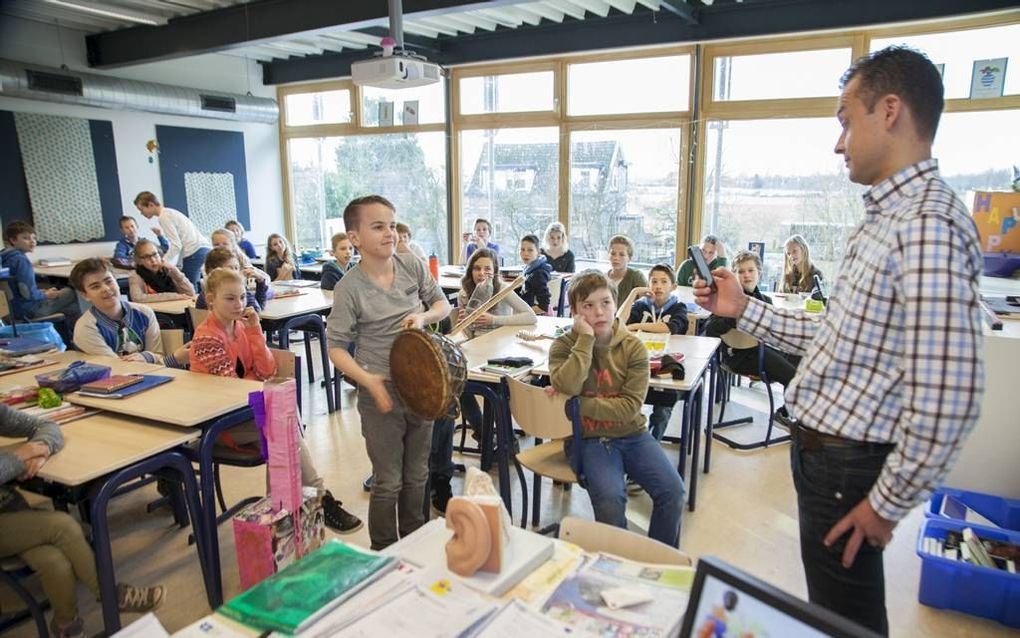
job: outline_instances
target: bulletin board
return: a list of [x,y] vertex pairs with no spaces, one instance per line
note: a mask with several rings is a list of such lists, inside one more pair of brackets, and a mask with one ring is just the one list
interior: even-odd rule
[[244,138],[242,132],[190,128],[157,125],[156,130],[164,205],[184,212],[202,233],[207,235],[216,229],[222,228],[226,221],[236,218],[245,228],[251,228],[247,184]]
[[4,224],[16,220],[25,220],[34,225],[40,243],[56,244],[115,240],[120,236],[119,219],[122,215],[118,173],[112,125],[110,121],[0,110],[0,202],[0,220]]

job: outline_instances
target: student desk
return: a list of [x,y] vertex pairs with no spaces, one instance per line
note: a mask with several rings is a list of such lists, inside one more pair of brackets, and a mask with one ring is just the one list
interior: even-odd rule
[[157,314],[177,317],[186,315],[188,308],[195,307],[195,300],[193,299],[184,299],[168,301],[145,302],[141,302],[141,305],[147,306]]
[[273,298],[268,300],[260,316],[263,321],[276,322],[284,321],[291,318],[311,314],[316,314],[331,311],[333,303],[333,291],[323,290],[318,287],[301,287],[296,289],[302,294],[280,298]]
[[[69,265],[55,266],[42,266],[37,263],[33,263],[35,275],[55,279],[69,280],[71,272],[76,262]],[[111,271],[118,282],[127,281],[131,271],[117,268],[111,267]]]
[[128,398],[118,400],[82,396],[76,392],[66,396],[67,400],[76,404],[103,409],[123,415],[158,421],[162,423],[187,428],[201,427],[202,431],[197,455],[200,475],[203,479],[200,484],[202,525],[196,531],[196,539],[201,532],[207,534],[207,560],[210,567],[210,599],[214,608],[222,603],[222,594],[213,474],[213,444],[221,432],[251,420],[252,415],[248,402],[248,394],[263,390],[263,382],[197,373],[178,369],[160,368],[158,374],[175,377],[173,381]]
[[[317,280],[321,279],[322,271],[324,262],[317,262],[298,264],[298,269],[303,278],[311,280]],[[256,267],[264,270],[265,266],[265,258],[256,258],[249,261]]]
[[55,363],[5,375],[0,377],[0,386],[37,385],[35,375],[56,371],[60,367],[65,367],[76,361],[81,360],[110,367],[112,374],[140,374],[153,373],[164,368],[161,364],[123,361],[117,358],[98,355],[91,355],[76,351],[67,351],[63,352],[49,352],[32,355]]
[[[117,607],[116,582],[107,517],[107,508],[110,500],[122,485],[148,474],[167,475],[183,483],[199,541],[198,552],[210,605],[217,601],[211,597],[211,572],[203,558],[208,552],[196,482],[191,464],[175,448],[199,437],[199,432],[164,426],[157,423],[108,414],[98,414],[65,424],[60,428],[65,440],[64,448],[50,458],[31,482],[45,493],[54,493],[49,484],[57,484],[71,502],[88,501],[106,634],[111,635],[120,628],[120,615]],[[23,439],[0,438],[0,446],[17,446]]]

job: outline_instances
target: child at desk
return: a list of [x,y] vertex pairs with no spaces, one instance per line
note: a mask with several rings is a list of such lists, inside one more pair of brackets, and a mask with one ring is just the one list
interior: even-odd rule
[[20,320],[28,320],[62,312],[70,326],[81,314],[78,298],[73,288],[49,288],[43,291],[38,288],[35,281],[35,271],[26,253],[34,252],[37,242],[34,228],[28,223],[21,221],[13,221],[6,225],[4,236],[7,248],[0,253],[0,264],[10,269],[11,284],[11,313]]
[[634,287],[646,287],[648,283],[644,274],[639,270],[629,266],[634,254],[634,246],[630,239],[622,235],[616,235],[611,238],[609,244],[609,259],[611,267],[607,274],[609,280],[614,286],[614,300],[619,306],[625,301]]
[[552,268],[544,254],[540,254],[540,246],[537,236],[530,234],[524,236],[520,242],[520,258],[525,267],[523,271],[525,282],[523,289],[519,293],[522,299],[531,306],[535,313],[547,314],[549,309],[551,297],[549,287]]
[[[265,280],[255,274],[252,269],[243,269],[235,252],[226,248],[215,248],[207,254],[204,266],[205,276],[219,268],[224,268],[241,274],[245,281],[246,306],[252,308],[257,312],[262,312],[267,299],[269,287]],[[196,307],[200,309],[207,309],[208,307],[204,290],[200,291],[196,300]]]
[[[649,288],[636,288],[632,290],[631,297],[639,297],[630,308],[627,321],[627,329],[632,332],[642,331],[646,332],[679,335],[686,334],[688,327],[686,305],[674,297],[672,293],[676,288],[673,270],[669,265],[657,264],[649,270]],[[664,434],[678,396],[675,391],[650,391],[646,400],[653,407],[649,422],[649,428],[653,437],[658,441],[662,440]]]
[[77,348],[86,353],[120,358],[124,360],[163,363],[163,349],[160,329],[155,314],[151,308],[122,299],[118,283],[104,260],[97,258],[90,258],[78,262],[72,270],[70,280],[73,287],[80,292],[91,305],[90,309],[79,318],[74,327],[74,343]]
[[257,253],[252,242],[244,237],[245,230],[241,224],[235,220],[231,220],[225,223],[225,228],[234,234],[237,246],[244,252],[245,256],[251,259],[257,258]]
[[[352,243],[361,253],[361,262],[337,283],[328,324],[330,359],[343,374],[358,384],[358,410],[361,416],[362,430],[373,471],[369,509],[369,532],[372,550],[382,550],[425,523],[423,508],[433,423],[413,415],[396,393],[390,378],[389,358],[393,342],[402,329],[422,329],[445,318],[451,312],[448,301],[421,261],[412,255],[395,254],[397,237],[394,206],[384,197],[371,195],[351,201],[344,210],[345,229]],[[354,357],[347,351],[351,342],[357,344]]]
[[[492,251],[485,248],[474,251],[468,262],[458,298],[458,323],[502,288],[497,272],[497,255]],[[446,505],[452,495],[451,482],[454,466],[452,458],[453,450],[454,422],[452,418],[444,418],[436,421],[433,426],[432,447],[429,462],[432,504],[440,513],[445,513]],[[495,307],[482,314],[475,323],[464,330],[470,339],[504,325],[534,325],[537,321],[535,313],[525,301],[515,294],[510,294]],[[475,396],[461,395],[460,400],[461,410],[476,440],[480,440],[483,417]]]
[[274,233],[267,238],[267,254],[265,262],[266,270],[272,281],[281,281],[299,279],[300,273],[297,263],[288,241],[281,235]]
[[[57,424],[0,404],[0,437],[25,437],[29,440],[10,451],[0,452],[0,558],[18,556],[39,575],[43,590],[53,609],[49,635],[61,638],[83,638],[87,635],[82,618],[78,615],[77,584],[82,582],[99,600],[99,587],[94,554],[78,523],[64,511],[31,510],[24,499],[14,488],[13,482],[32,479],[52,455],[60,451],[65,441]],[[121,612],[144,613],[158,608],[164,599],[164,588],[160,586],[140,588],[121,583],[117,586],[118,606]]]
[[[748,334],[738,330],[735,319],[711,315],[705,325],[705,336],[721,338],[723,342],[722,353],[722,363],[735,373],[750,376],[759,376],[759,342]],[[757,253],[748,251],[740,251],[734,258],[732,268],[741,284],[746,295],[771,304],[771,299],[760,292],[758,286],[761,275],[761,261]],[[770,382],[777,382],[786,388],[796,374],[800,358],[786,354],[770,346],[764,346],[764,371]],[[784,405],[778,409],[775,416],[784,425],[789,425],[789,416]]]
[[[120,218],[119,223],[122,235],[115,246],[113,257],[113,264],[118,267],[126,269],[133,269],[135,265],[134,258],[134,252],[138,238],[138,225],[133,217],[125,215]],[[169,250],[169,243],[159,227],[154,227],[153,232],[157,237],[160,251],[164,254]]]
[[271,282],[270,276],[264,271],[254,266],[251,261],[239,247],[233,233],[225,229],[217,229],[211,233],[210,238],[213,249],[220,248],[225,248],[231,251],[236,257],[243,275],[247,278],[254,277],[263,280],[268,287]]
[[136,267],[129,277],[129,294],[132,301],[143,303],[188,299],[195,297],[194,286],[176,266],[164,262],[163,257],[156,244],[146,239],[142,239],[137,242],[134,255]]
[[[630,477],[650,495],[653,505],[648,535],[675,548],[678,544],[681,512],[685,490],[682,479],[660,445],[647,431],[641,409],[649,384],[648,355],[643,344],[614,317],[617,309],[609,279],[601,272],[589,269],[573,278],[569,290],[569,300],[574,319],[573,329],[552,342],[549,355],[550,377],[553,389],[567,395],[580,397],[580,413],[583,431],[579,459],[597,521],[625,528],[627,524],[625,514],[627,499],[625,475]],[[570,455],[573,447],[568,439],[564,447]]]
[[[276,361],[266,342],[257,312],[245,304],[244,280],[238,272],[225,268],[218,268],[209,273],[205,281],[205,291],[210,311],[205,321],[196,328],[194,337],[188,346],[192,372],[264,381],[276,374]],[[217,442],[217,446],[226,447],[236,452],[260,454],[260,435],[252,422],[225,431]],[[353,532],[361,527],[361,521],[343,508],[341,503],[327,490],[323,499],[324,517],[328,526],[341,533]],[[301,438],[300,451],[302,485],[324,489],[324,483],[314,467],[307,447]]]
[[331,246],[334,260],[323,264],[320,286],[324,290],[334,290],[337,284],[352,268],[356,267],[357,262],[353,261],[354,247],[346,233],[341,232],[333,235],[331,239]]

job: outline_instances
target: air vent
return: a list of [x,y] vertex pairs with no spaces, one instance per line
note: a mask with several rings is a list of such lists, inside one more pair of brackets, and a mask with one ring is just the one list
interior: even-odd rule
[[204,110],[233,113],[236,112],[236,100],[231,97],[214,96],[206,95],[201,95],[201,108]]
[[82,80],[77,77],[37,71],[26,69],[26,73],[29,87],[32,90],[69,95],[83,96],[83,88]]

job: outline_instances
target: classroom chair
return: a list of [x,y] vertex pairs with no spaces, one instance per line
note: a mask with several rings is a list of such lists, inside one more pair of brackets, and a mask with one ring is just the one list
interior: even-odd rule
[[[583,483],[584,479],[583,470],[580,466],[580,450],[581,430],[578,399],[557,393],[550,397],[543,388],[531,385],[516,379],[503,377],[504,395],[509,397],[509,407],[512,418],[526,435],[535,437],[534,445],[516,453],[514,459],[516,464],[531,470],[533,477],[532,526],[539,526],[541,487],[542,476],[564,484]],[[521,527],[527,527],[527,487],[522,478],[522,504]],[[563,439],[573,436],[573,464],[565,454]],[[539,533],[548,533],[552,529],[543,529]]]
[[200,309],[190,305],[187,309],[187,314],[190,333],[194,335],[196,328],[204,322],[210,311],[207,309]]
[[568,516],[562,519],[559,525],[558,538],[579,546],[588,553],[606,553],[630,560],[648,563],[684,566],[692,566],[692,559],[684,552],[647,536],[600,522]]
[[305,353],[306,353],[309,382],[315,381],[312,357],[311,342],[311,336],[315,335],[318,339],[324,380],[323,384],[326,389],[327,407],[329,413],[335,412],[337,404],[335,400],[336,389],[334,386],[333,392],[329,391],[333,385],[330,361],[328,354],[325,323],[321,315],[313,313],[287,319],[279,331],[280,348],[285,350],[289,349],[289,334],[291,330],[298,330],[304,333]]
[[[768,447],[772,443],[781,443],[788,442],[791,438],[789,434],[780,436],[773,440],[772,433],[776,409],[774,396],[772,387],[764,368],[765,345],[758,342],[758,375],[743,375],[732,370],[724,362],[719,365],[719,380],[722,394],[719,421],[714,424],[709,423],[709,436],[706,436],[705,465],[707,472],[711,442],[713,438],[722,442],[733,449],[744,451]],[[765,440],[741,443],[714,431],[721,428],[750,423],[754,421],[753,415],[729,421],[724,420],[725,410],[729,399],[731,383],[741,377],[747,377],[751,382],[758,381],[763,383],[769,400],[768,422]],[[722,341],[728,341],[725,334]]]
[[0,580],[17,594],[26,603],[27,609],[7,615],[0,619],[0,633],[6,631],[29,617],[35,622],[39,638],[47,638],[49,634],[44,612],[49,606],[48,601],[36,601],[35,597],[19,582],[29,577],[34,573],[19,556],[13,556],[0,560]]
[[564,276],[551,277],[548,285],[550,293],[551,303],[547,315],[562,318],[566,316],[569,308],[566,302],[569,278]]

